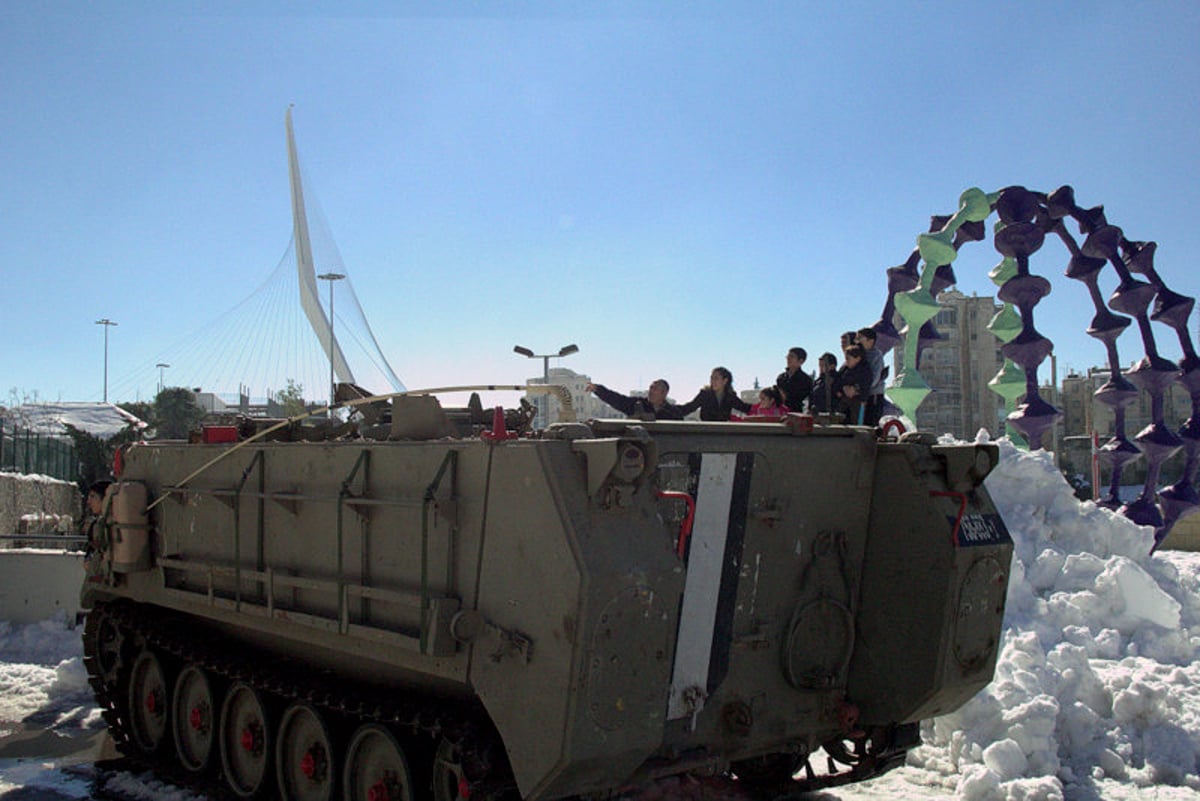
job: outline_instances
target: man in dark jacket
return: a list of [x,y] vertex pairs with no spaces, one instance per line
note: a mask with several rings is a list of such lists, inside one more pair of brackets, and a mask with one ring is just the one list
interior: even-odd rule
[[683,415],[675,405],[668,401],[669,383],[664,379],[659,378],[650,384],[645,398],[627,396],[609,389],[601,384],[589,383],[586,389],[615,409],[633,418],[644,419],[683,420]]
[[809,397],[813,387],[813,379],[802,369],[807,355],[805,349],[798,347],[791,347],[788,352],[786,358],[786,370],[777,377],[776,386],[783,393],[785,405],[790,412],[802,412],[806,401]]

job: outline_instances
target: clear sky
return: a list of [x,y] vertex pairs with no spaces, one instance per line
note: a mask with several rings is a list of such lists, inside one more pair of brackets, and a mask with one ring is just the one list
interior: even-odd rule
[[[757,3],[100,3],[8,0],[0,5],[0,325],[0,390],[52,400],[98,400],[102,392],[103,316],[119,322],[110,332],[110,386],[136,372],[147,380],[127,394],[152,397],[162,349],[219,317],[266,279],[286,249],[292,232],[283,115],[291,103],[303,162],[378,340],[408,388],[479,382],[519,383],[542,367],[512,353],[514,343],[547,353],[574,342],[581,350],[561,363],[623,391],[666,376],[676,397],[689,397],[717,363],[732,369],[739,387],[773,379],[789,346],[835,351],[839,332],[875,322],[886,296],[885,268],[904,261],[931,214],[952,212],[962,190],[1019,184],[1045,192],[1069,182],[1082,206],[1101,204],[1130,239],[1158,241],[1158,270],[1174,291],[1197,295],[1200,191],[1200,3],[761,2]],[[1065,250],[1049,240],[1032,269],[1052,280],[1055,292],[1037,308],[1038,328],[1055,342],[1059,372],[1104,363],[1103,347],[1083,333],[1093,313],[1084,286],[1063,277]],[[961,291],[995,294],[986,274],[999,258],[989,241],[966,248],[956,265]],[[1143,352],[1132,331],[1121,340],[1126,364]],[[1180,355],[1171,332],[1156,326],[1164,356]]]

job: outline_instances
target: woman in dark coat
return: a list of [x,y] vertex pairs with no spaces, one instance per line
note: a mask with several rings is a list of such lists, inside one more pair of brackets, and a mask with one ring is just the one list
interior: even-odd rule
[[709,386],[701,389],[693,400],[677,408],[682,415],[686,415],[699,408],[702,421],[728,421],[734,409],[747,414],[752,407],[738,397],[732,383],[732,373],[724,367],[715,367],[711,373]]
[[845,362],[839,374],[841,401],[838,409],[846,415],[845,422],[850,425],[863,425],[864,406],[872,380],[872,373],[865,359],[865,351],[861,346],[853,345],[845,350]]

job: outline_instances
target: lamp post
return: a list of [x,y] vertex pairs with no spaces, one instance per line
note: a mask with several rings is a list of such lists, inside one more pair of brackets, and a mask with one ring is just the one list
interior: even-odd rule
[[94,322],[95,324],[104,326],[104,373],[103,396],[103,401],[107,404],[107,384],[108,362],[108,328],[119,324],[107,318],[103,318]]
[[[578,352],[579,348],[574,343],[563,347],[555,354],[535,354],[532,350],[519,345],[514,346],[513,351],[518,354],[531,358],[541,358],[543,362],[543,385],[549,385],[549,359],[554,358],[562,358]],[[549,397],[544,395],[539,399],[538,406],[543,412],[543,422],[549,424]]]
[[329,355],[330,369],[329,392],[329,408],[326,416],[331,419],[333,415],[332,407],[334,403],[335,391],[334,361],[335,357],[334,322],[334,283],[345,278],[345,274],[333,272],[326,272],[316,277],[329,282]]
[[160,373],[158,387],[158,392],[161,393],[164,387],[163,370],[169,368],[171,364],[159,362],[155,366],[158,368]]

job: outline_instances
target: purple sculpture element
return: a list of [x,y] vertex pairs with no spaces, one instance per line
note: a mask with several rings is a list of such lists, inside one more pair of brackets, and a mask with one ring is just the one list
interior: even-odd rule
[[1075,208],[1072,194],[1067,201],[1061,199],[1061,193],[1070,191],[1070,187],[1063,187],[1050,197],[1060,196],[1060,201],[1048,203],[1050,216],[1053,220],[1051,231],[1059,236],[1072,255],[1065,274],[1069,277],[1083,282],[1087,285],[1096,313],[1086,333],[1105,344],[1108,361],[1110,379],[1095,392],[1096,399],[1113,410],[1115,424],[1113,437],[1100,448],[1098,456],[1111,470],[1111,479],[1107,495],[1099,501],[1100,505],[1113,510],[1120,508],[1119,490],[1124,466],[1141,457],[1141,451],[1126,437],[1125,422],[1125,408],[1137,399],[1137,388],[1122,375],[1116,340],[1132,322],[1129,318],[1115,314],[1106,307],[1098,285],[1098,276],[1106,263],[1105,259],[1084,255],[1075,240],[1068,232],[1060,217],[1071,215]]
[[993,240],[994,247],[1004,256],[1016,260],[1017,273],[1000,287],[997,297],[1016,306],[1022,320],[1022,330],[1016,337],[1002,346],[1001,352],[1024,370],[1026,377],[1026,400],[1008,417],[1008,421],[1035,448],[1039,447],[1044,434],[1062,414],[1040,397],[1037,376],[1038,367],[1052,351],[1053,343],[1034,328],[1033,309],[1050,291],[1049,281],[1029,273],[1029,256],[1042,247],[1045,233],[1036,221],[1039,210],[1038,197],[1022,187],[1013,186],[1002,190],[994,205],[1003,226],[996,233]]
[[901,342],[902,337],[895,327],[893,320],[895,316],[895,297],[898,293],[910,291],[919,284],[920,276],[918,269],[920,258],[919,252],[915,247],[906,262],[887,270],[888,282],[888,294],[880,320],[875,323],[873,327],[877,334],[876,348],[885,355]]
[[1122,238],[1120,245],[1123,262],[1128,270],[1145,276],[1156,291],[1153,309],[1149,319],[1168,326],[1176,331],[1184,356],[1178,366],[1180,373],[1178,380],[1189,392],[1192,405],[1192,416],[1181,426],[1177,437],[1165,438],[1158,432],[1151,432],[1155,442],[1178,442],[1186,454],[1185,468],[1179,481],[1159,493],[1159,500],[1162,511],[1162,522],[1156,527],[1154,548],[1158,547],[1169,531],[1180,518],[1200,510],[1200,496],[1195,487],[1198,461],[1200,461],[1200,361],[1187,331],[1187,322],[1195,305],[1195,300],[1171,291],[1155,270],[1153,261],[1157,245],[1153,242],[1131,242]]
[[1192,415],[1181,427],[1179,434],[1184,443],[1186,462],[1182,477],[1175,483],[1163,490],[1159,495],[1164,520],[1162,529],[1155,532],[1155,549],[1159,546],[1166,535],[1177,521],[1200,510],[1200,494],[1196,490],[1197,468],[1200,463],[1200,370],[1193,361],[1190,369],[1185,365],[1181,381],[1190,393],[1192,404]]
[[[1182,440],[1167,428],[1163,420],[1163,394],[1167,386],[1175,381],[1179,374],[1178,367],[1158,355],[1148,310],[1158,291],[1153,284],[1135,279],[1120,252],[1124,238],[1120,228],[1110,225],[1100,225],[1089,235],[1082,248],[1085,255],[1104,259],[1113,265],[1120,278],[1120,284],[1110,297],[1108,306],[1136,318],[1147,356],[1126,374],[1136,386],[1148,392],[1151,398],[1153,422],[1133,438],[1147,460],[1147,476],[1142,492],[1136,500],[1122,507],[1122,513],[1138,524],[1162,529],[1164,520],[1155,502],[1158,481],[1163,462],[1182,447]],[[1152,260],[1154,249],[1144,244],[1136,249],[1130,248],[1140,269],[1153,271]]]
[[[1120,510],[1136,523],[1155,526],[1154,550],[1181,516],[1195,510],[1200,504],[1194,485],[1197,446],[1200,442],[1200,426],[1189,425],[1200,416],[1200,392],[1192,394],[1193,417],[1181,428],[1179,437],[1168,429],[1163,420],[1163,392],[1173,382],[1181,379],[1191,392],[1194,385],[1200,391],[1200,375],[1194,382],[1179,376],[1200,368],[1185,325],[1194,305],[1194,300],[1170,291],[1152,266],[1156,247],[1154,242],[1131,242],[1124,237],[1120,228],[1108,224],[1101,206],[1084,211],[1075,206],[1073,194],[1066,186],[1048,198],[1051,216],[1073,216],[1087,237],[1082,248],[1073,254],[1067,275],[1086,281],[1095,303],[1099,296],[1096,284],[1097,263],[1111,263],[1121,280],[1107,305],[1136,319],[1147,355],[1127,374],[1133,383],[1120,381],[1115,341],[1130,321],[1099,307],[1088,332],[1106,343],[1113,378],[1095,394],[1100,401],[1113,406],[1117,432],[1103,450],[1113,468],[1113,482],[1105,505],[1115,505],[1121,466],[1130,460],[1130,444],[1124,434],[1124,408],[1134,399],[1137,385],[1151,395],[1152,423],[1135,436],[1136,447],[1147,460],[1147,478],[1140,496]],[[1163,463],[1182,446],[1188,448],[1188,465],[1179,481],[1163,492],[1161,511],[1155,502],[1155,492]],[[1178,366],[1160,357],[1150,324],[1152,319],[1175,329],[1186,355]],[[1133,273],[1145,275],[1150,281],[1135,280]],[[1153,315],[1146,312],[1152,300],[1155,304]]]

